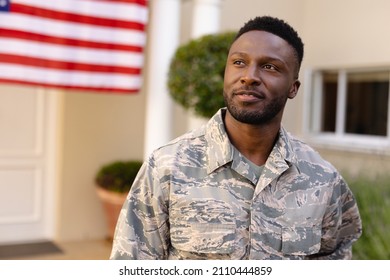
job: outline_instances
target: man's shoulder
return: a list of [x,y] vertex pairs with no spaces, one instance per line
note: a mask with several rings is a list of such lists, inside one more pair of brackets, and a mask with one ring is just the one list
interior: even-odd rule
[[185,151],[186,149],[193,148],[200,145],[204,145],[205,144],[204,139],[205,133],[206,131],[204,126],[195,129],[187,132],[177,137],[165,144],[156,149],[153,153],[154,154],[171,154],[174,152],[176,153]]
[[289,144],[295,155],[298,165],[303,166],[309,166],[312,168],[315,166],[321,166],[325,170],[331,173],[337,172],[336,168],[318,152],[318,151],[305,141],[298,137],[288,133]]
[[225,133],[223,127],[222,114],[222,108],[211,118],[205,123],[199,127],[191,130],[177,137],[166,144],[157,149],[154,153],[172,153],[172,151],[184,152],[188,149],[193,150],[199,150],[206,149],[209,145],[213,145],[213,140],[216,135],[221,135],[221,137],[215,137],[219,140],[223,137]]

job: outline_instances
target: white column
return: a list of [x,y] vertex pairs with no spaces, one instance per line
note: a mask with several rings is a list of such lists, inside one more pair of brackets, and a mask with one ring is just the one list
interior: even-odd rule
[[223,0],[193,0],[193,11],[192,34],[192,38],[196,38],[204,35],[209,34],[217,33],[220,29],[220,7]]
[[[191,36],[193,39],[209,34],[213,34],[219,32],[220,28],[220,7],[223,0],[193,0],[193,13],[192,32]],[[190,112],[188,123],[188,128],[193,129],[200,126],[208,120],[197,116],[194,113]]]
[[173,104],[167,88],[167,78],[170,61],[179,44],[180,12],[180,0],[152,0],[150,3],[151,15],[149,23],[149,44],[147,61],[148,61],[146,77],[146,119],[144,157],[147,158],[153,150],[166,143],[172,139],[172,116]]

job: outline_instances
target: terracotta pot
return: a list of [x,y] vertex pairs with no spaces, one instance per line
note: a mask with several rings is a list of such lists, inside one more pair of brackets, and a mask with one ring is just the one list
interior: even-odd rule
[[108,229],[108,234],[107,238],[111,240],[113,239],[117,222],[118,217],[124,202],[125,202],[128,193],[118,193],[109,191],[100,187],[97,187],[97,193],[101,201],[105,212]]

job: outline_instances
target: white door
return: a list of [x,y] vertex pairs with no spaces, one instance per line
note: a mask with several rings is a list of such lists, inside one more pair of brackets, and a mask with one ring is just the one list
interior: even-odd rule
[[57,98],[55,93],[31,87],[23,87],[0,85],[0,243],[14,243],[52,239],[54,231],[54,222],[55,162],[54,158],[55,152],[55,129]]

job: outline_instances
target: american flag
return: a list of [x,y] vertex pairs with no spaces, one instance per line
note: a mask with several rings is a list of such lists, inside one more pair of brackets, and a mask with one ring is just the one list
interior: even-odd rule
[[0,83],[13,83],[72,89],[91,90],[102,92],[133,93],[138,92],[142,85],[142,69],[144,62],[144,49],[146,42],[146,27],[148,16],[148,0],[0,0]]

